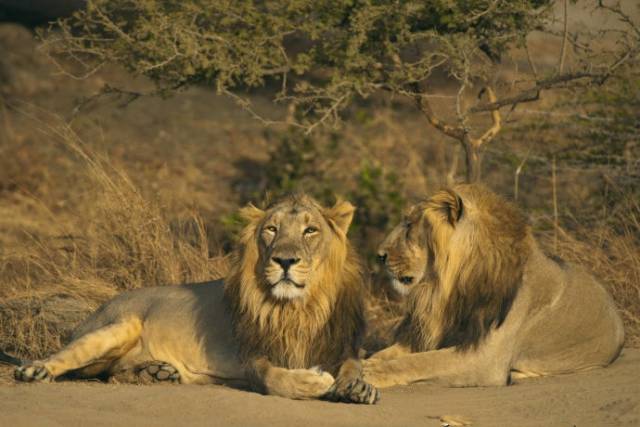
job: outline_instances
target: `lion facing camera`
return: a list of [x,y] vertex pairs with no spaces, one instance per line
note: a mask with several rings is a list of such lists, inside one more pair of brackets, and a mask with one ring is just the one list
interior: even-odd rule
[[396,332],[395,344],[375,354],[364,363],[365,381],[380,387],[424,381],[433,381],[452,386],[483,386],[508,384],[512,378],[554,375],[607,366],[619,356],[624,340],[623,324],[612,299],[594,277],[576,266],[546,257],[538,246],[524,217],[514,206],[481,185],[460,185],[438,193],[413,207],[400,225],[395,227],[380,246],[378,254],[390,277],[392,287],[406,298],[407,312]]
[[250,205],[239,212],[248,222],[241,235],[238,249],[232,258],[230,272],[226,280],[198,284],[145,288],[125,293],[106,303],[79,326],[67,347],[46,359],[25,364],[16,369],[16,378],[23,381],[48,380],[70,373],[83,377],[108,376],[126,372],[133,372],[153,379],[185,383],[211,383],[246,384],[263,393],[298,399],[324,398],[357,403],[374,403],[380,395],[376,389],[363,381],[358,353],[364,328],[363,304],[364,278],[360,264],[346,237],[355,210],[351,204],[340,201],[330,208],[323,207],[311,198],[303,195],[294,195],[283,199],[265,211]]

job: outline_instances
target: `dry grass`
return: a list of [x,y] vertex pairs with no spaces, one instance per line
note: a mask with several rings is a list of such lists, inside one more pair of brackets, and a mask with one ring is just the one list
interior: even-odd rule
[[[18,194],[12,195],[12,204],[0,204],[0,227],[3,243],[0,253],[0,276],[2,280],[0,291],[0,348],[23,356],[37,357],[59,348],[60,341],[79,320],[105,300],[120,291],[139,287],[202,281],[220,277],[225,267],[224,259],[210,257],[206,232],[202,220],[196,215],[179,221],[169,218],[158,201],[145,198],[122,170],[115,168],[91,151],[71,128],[50,117],[34,121],[50,139],[50,143],[57,143],[67,156],[73,158],[84,191],[73,208],[57,214],[41,201]],[[71,186],[71,182],[59,183]]]

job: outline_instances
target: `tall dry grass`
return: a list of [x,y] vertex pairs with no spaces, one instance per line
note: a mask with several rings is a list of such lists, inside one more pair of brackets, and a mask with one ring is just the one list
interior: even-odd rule
[[158,200],[143,196],[124,171],[115,167],[88,147],[74,131],[54,116],[25,112],[44,135],[64,156],[73,159],[74,180],[55,183],[68,186],[67,193],[80,193],[72,206],[59,210],[54,202],[46,203],[35,198],[17,193],[11,195],[11,203],[0,204],[0,349],[27,357],[38,357],[56,350],[74,325],[98,305],[119,291],[141,287],[203,281],[221,276],[225,266],[224,259],[211,257],[203,220],[195,214],[186,219],[176,220],[170,217]]

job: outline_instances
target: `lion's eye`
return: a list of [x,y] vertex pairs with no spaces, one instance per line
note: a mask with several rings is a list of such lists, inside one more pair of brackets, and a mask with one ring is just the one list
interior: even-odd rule
[[404,225],[405,229],[405,234],[406,238],[409,238],[410,235],[412,230],[412,225],[410,222],[406,222]]
[[277,228],[275,226],[271,225],[270,225],[266,227],[265,226],[265,230],[271,233],[275,233],[274,234],[277,232]]
[[310,226],[306,228],[303,233],[305,235],[309,235],[314,234],[318,232],[318,230],[316,227]]

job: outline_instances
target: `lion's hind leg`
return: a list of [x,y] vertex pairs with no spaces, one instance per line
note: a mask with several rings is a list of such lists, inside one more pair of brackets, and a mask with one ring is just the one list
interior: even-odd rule
[[138,318],[133,316],[102,327],[87,333],[70,343],[60,351],[46,359],[27,363],[17,368],[15,372],[15,378],[20,381],[30,382],[35,381],[49,381],[68,372],[84,369],[96,373],[96,366],[106,369],[133,348],[138,341],[142,330],[142,321]]

